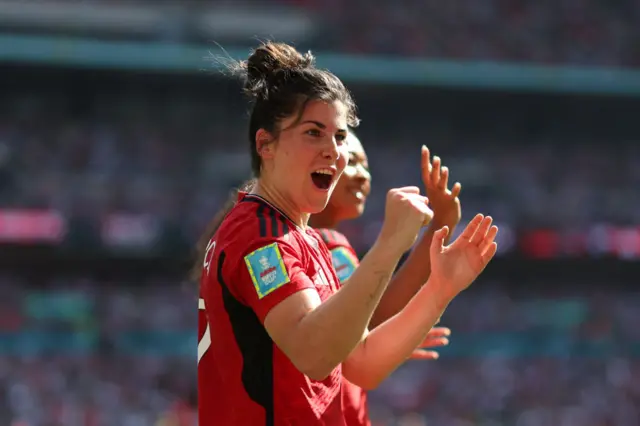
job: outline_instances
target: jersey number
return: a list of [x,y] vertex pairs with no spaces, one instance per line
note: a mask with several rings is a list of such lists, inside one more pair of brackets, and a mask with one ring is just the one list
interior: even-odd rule
[[[204,355],[211,345],[211,339],[210,326],[207,319],[207,325],[204,333],[202,337],[198,343],[198,364]],[[204,258],[203,267],[206,271],[207,275],[209,274],[210,266],[216,244],[212,239],[207,246]],[[204,299],[200,297],[199,302],[199,311],[204,311],[206,314],[206,308]]]
[[[198,364],[204,355],[211,345],[211,341],[210,326],[207,320],[207,325],[203,335],[198,344]],[[199,301],[199,311],[206,311],[204,299],[200,298]]]

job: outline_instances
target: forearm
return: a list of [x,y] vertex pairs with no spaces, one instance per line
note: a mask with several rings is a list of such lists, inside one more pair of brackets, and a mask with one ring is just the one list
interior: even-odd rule
[[[414,247],[410,253],[407,259],[392,278],[387,289],[373,315],[369,328],[373,329],[402,310],[428,280],[431,273],[430,246],[435,232],[445,226],[434,219],[419,241]],[[448,244],[449,238],[454,228],[450,225],[451,230],[444,244]]]
[[343,365],[343,373],[348,380],[366,389],[372,389],[376,387],[410,356],[415,349],[425,338],[430,329],[438,322],[450,300],[441,294],[438,283],[430,281],[413,297],[403,310],[370,332],[366,338],[356,349]]
[[300,323],[296,334],[304,337],[310,344],[307,348],[311,357],[314,352],[314,362],[317,375],[321,377],[343,362],[362,340],[375,309],[388,284],[399,259],[400,255],[391,253],[382,245],[376,244],[365,257],[355,272],[337,293],[305,316]]

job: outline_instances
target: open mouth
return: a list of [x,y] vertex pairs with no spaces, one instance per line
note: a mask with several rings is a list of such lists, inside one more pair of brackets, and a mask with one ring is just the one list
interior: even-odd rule
[[334,175],[334,171],[330,169],[324,168],[311,173],[311,177],[314,184],[318,189],[323,190],[327,190],[330,188]]

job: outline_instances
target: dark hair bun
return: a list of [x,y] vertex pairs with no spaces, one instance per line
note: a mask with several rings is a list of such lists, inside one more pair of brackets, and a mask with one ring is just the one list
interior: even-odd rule
[[268,94],[269,82],[273,77],[290,72],[307,68],[313,68],[315,59],[313,55],[309,52],[302,54],[293,47],[283,43],[267,42],[256,48],[247,60],[240,65],[246,74],[245,92],[250,96],[257,98]]

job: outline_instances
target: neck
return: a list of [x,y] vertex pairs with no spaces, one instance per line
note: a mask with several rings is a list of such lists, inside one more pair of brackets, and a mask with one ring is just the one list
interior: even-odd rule
[[307,213],[302,213],[284,196],[275,189],[263,184],[259,179],[250,192],[263,198],[280,210],[299,227],[306,228],[309,220],[310,215]]
[[336,215],[332,214],[330,207],[328,206],[323,212],[316,214],[312,215],[310,222],[310,226],[317,229],[336,229],[340,221],[337,219]]

